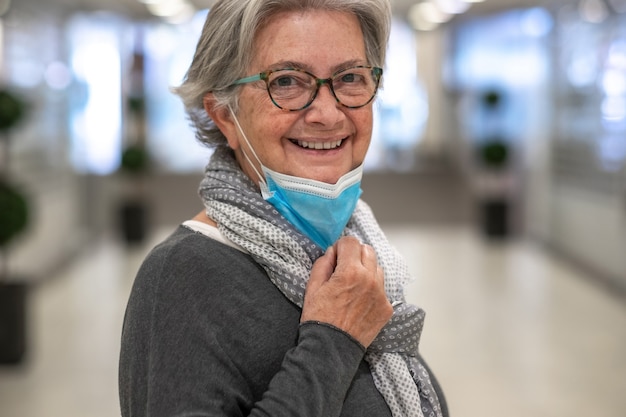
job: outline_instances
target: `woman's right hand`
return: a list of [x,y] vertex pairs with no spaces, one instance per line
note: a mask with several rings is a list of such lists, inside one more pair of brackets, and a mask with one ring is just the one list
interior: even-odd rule
[[384,285],[384,274],[382,268],[378,265],[376,255],[372,247],[361,243],[355,237],[343,237],[314,263],[305,293],[301,322],[310,321],[318,321],[332,325],[348,333],[364,346],[368,347],[391,317],[393,313],[393,309],[385,294]]

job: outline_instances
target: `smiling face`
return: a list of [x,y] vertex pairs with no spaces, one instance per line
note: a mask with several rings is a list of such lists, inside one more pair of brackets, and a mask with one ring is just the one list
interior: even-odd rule
[[[245,85],[241,88],[237,118],[254,151],[263,164],[274,171],[286,174],[330,183],[334,183],[343,175],[362,164],[369,146],[372,130],[372,103],[357,109],[348,109],[337,102],[326,84],[321,87],[317,96],[310,106],[302,110],[292,112],[280,109],[271,102],[263,80]],[[304,12],[283,12],[272,17],[257,33],[253,51],[254,55],[247,76],[268,70],[295,67],[309,72],[320,78],[328,78],[337,71],[358,65],[368,65],[362,32],[357,18],[349,13],[311,10]],[[242,147],[260,172],[260,168],[228,111],[214,112],[207,103],[207,110],[226,137],[245,173],[257,182],[258,178],[242,151]]]

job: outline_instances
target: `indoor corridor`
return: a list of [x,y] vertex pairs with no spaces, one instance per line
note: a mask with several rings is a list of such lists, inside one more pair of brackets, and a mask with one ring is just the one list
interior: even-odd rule
[[[452,417],[623,417],[626,413],[626,300],[564,261],[548,255],[539,246],[527,241],[486,242],[471,228],[400,225],[385,227],[391,241],[406,258],[416,279],[408,289],[407,298],[426,309],[427,317],[420,347],[445,389]],[[117,364],[121,324],[126,301],[135,272],[148,248],[170,230],[163,230],[143,247],[128,248],[109,238],[85,250],[80,257],[32,290],[29,299],[29,352],[22,366],[0,366],[0,417],[109,417],[119,415],[117,392]]]

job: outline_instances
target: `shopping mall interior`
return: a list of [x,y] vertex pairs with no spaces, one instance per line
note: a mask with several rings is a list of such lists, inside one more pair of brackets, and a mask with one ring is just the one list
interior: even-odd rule
[[[428,313],[419,348],[442,384],[453,417],[509,417],[626,416],[626,0],[487,0],[469,3],[459,0],[396,0],[382,87],[374,104],[374,132],[364,167],[361,196],[372,208],[387,237],[407,261],[414,280],[406,289],[407,298]],[[0,415],[8,417],[99,417],[120,415],[117,378],[122,320],[134,277],[145,255],[180,224],[203,209],[196,190],[212,150],[198,143],[180,100],[170,89],[182,83],[204,21],[212,5],[212,0],[0,0],[0,273]]]

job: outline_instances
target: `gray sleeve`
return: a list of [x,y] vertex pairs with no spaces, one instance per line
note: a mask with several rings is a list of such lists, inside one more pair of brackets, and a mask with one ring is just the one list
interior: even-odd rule
[[327,417],[337,416],[341,414],[345,396],[365,351],[359,344],[344,333],[329,326],[310,322],[301,324],[297,346],[288,352],[285,356],[281,370],[274,376],[267,392],[263,395],[263,399],[256,404],[250,415],[261,417],[297,416],[302,417],[314,416]]
[[[177,248],[160,249],[148,258],[139,272],[127,307],[122,338],[119,376],[122,417],[167,417],[181,416],[241,417],[246,416],[283,417],[332,417],[342,415],[343,402],[364,356],[365,349],[347,334],[331,326],[311,322],[299,324],[300,312],[279,293],[253,261],[224,247],[202,247],[197,251],[191,250],[187,242],[177,254]],[[212,254],[207,261],[206,251],[211,250]]]

